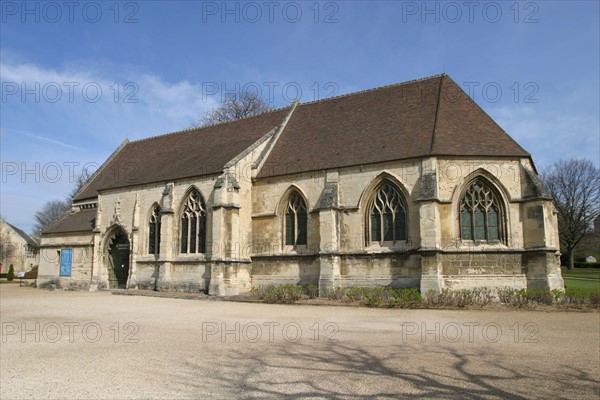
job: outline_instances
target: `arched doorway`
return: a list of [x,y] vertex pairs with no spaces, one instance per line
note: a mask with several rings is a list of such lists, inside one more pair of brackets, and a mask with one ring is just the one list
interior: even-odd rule
[[121,228],[117,228],[113,232],[107,242],[107,253],[108,285],[109,289],[126,289],[127,282],[129,275],[129,268],[130,246],[129,240],[126,234]]

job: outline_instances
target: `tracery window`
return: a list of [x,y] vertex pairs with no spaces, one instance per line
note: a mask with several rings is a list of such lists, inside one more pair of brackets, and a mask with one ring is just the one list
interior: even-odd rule
[[465,240],[484,241],[501,241],[503,237],[503,225],[502,206],[499,197],[490,186],[484,180],[477,178],[469,184],[460,202],[460,223],[461,239]]
[[160,207],[157,205],[153,207],[149,222],[148,247],[148,254],[160,254],[160,238],[161,224]]
[[181,217],[181,230],[180,245],[181,253],[205,253],[206,249],[206,208],[204,200],[198,190],[194,189],[189,195],[185,203]]
[[384,182],[375,193],[371,201],[368,210],[367,227],[367,243],[372,242],[395,241],[406,240],[407,236],[406,231],[406,204],[403,196],[395,186],[388,182]]
[[301,196],[297,193],[293,192],[288,199],[285,215],[285,244],[288,245],[294,246],[307,244],[307,210],[305,202]]

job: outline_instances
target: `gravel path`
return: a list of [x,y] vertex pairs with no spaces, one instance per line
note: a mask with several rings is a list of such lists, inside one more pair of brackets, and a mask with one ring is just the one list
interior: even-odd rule
[[421,398],[566,398],[600,398],[600,314],[596,312],[398,310],[296,305],[291,306],[111,295],[107,292],[79,292],[45,291],[11,285],[0,285],[0,318],[2,325],[2,340],[0,350],[0,398],[138,399],[221,398],[393,398],[413,396]]

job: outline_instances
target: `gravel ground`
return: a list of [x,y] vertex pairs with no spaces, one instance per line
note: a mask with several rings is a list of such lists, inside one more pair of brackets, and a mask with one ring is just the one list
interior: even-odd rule
[[395,398],[413,396],[420,398],[583,398],[596,399],[600,397],[600,314],[596,312],[475,311],[377,309],[296,305],[291,306],[114,295],[108,292],[80,292],[46,291],[0,284],[0,319],[3,327],[0,353],[0,398],[138,399],[145,398],[175,399],[182,398]]

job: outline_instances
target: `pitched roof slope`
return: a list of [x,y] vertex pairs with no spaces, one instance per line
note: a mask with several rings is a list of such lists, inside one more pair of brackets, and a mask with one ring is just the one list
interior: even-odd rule
[[434,155],[501,156],[530,156],[517,144],[446,74],[429,78],[393,85],[301,105],[296,109],[258,177],[265,177],[317,170]]
[[432,141],[431,150],[432,155],[494,156],[519,156],[528,157],[529,153],[519,145],[448,76],[442,76],[443,81],[440,93],[440,99],[437,114],[437,122]]
[[43,234],[56,233],[79,232],[90,232],[95,228],[96,209],[86,209],[77,212],[68,214],[43,232]]
[[284,108],[231,122],[144,139],[127,143],[99,172],[88,185],[73,199],[78,201],[97,197],[99,190],[112,189],[122,187],[212,174],[221,172],[225,164],[279,124],[288,113],[289,108]]
[[22,239],[31,246],[35,247],[39,244],[30,236],[22,230],[19,228],[5,221],[3,222],[7,224],[7,225],[11,227]]
[[[258,178],[434,155],[530,157],[528,153],[505,132],[449,77],[444,74],[426,78],[298,105],[289,120],[259,173]],[[113,156],[86,187],[74,197],[76,201],[95,198],[100,190],[207,175],[221,172],[225,164],[282,122],[291,109],[284,108],[244,119],[127,143]]]

